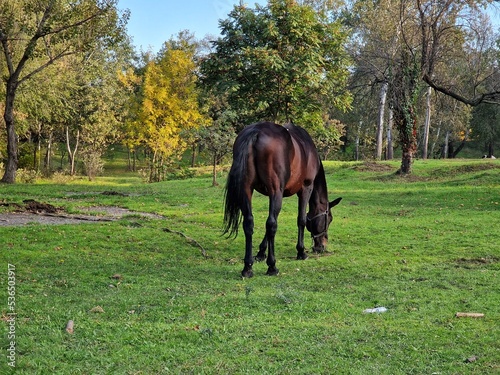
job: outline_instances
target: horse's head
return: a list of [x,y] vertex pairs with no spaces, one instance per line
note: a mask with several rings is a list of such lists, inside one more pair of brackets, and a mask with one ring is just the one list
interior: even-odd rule
[[307,216],[306,225],[307,230],[310,232],[314,242],[313,251],[317,253],[322,253],[325,251],[328,240],[328,230],[329,226],[332,221],[333,217],[330,209],[339,204],[342,198],[338,198],[333,201],[329,202],[328,206],[325,211],[319,213],[314,216],[310,217],[309,215]]

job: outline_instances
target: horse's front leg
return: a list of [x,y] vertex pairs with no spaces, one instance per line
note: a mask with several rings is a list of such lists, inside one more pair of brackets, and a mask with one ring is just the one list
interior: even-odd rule
[[304,238],[305,229],[306,225],[306,217],[307,204],[312,192],[312,188],[305,188],[298,193],[298,214],[297,218],[298,236],[296,248],[297,250],[297,260],[304,260],[308,258],[308,256],[305,251]]

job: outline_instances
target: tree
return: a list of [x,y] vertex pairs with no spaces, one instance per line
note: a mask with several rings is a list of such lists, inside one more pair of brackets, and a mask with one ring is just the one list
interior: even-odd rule
[[7,71],[5,82],[5,100],[4,117],[7,134],[7,162],[4,175],[1,181],[7,183],[14,183],[18,162],[18,141],[16,131],[14,111],[16,95],[20,86],[53,63],[70,55],[90,53],[97,45],[110,46],[123,37],[127,14],[119,14],[116,8],[117,0],[88,0],[74,1],[52,0],[44,2],[32,0],[3,0],[0,4],[0,43],[4,59],[0,59],[2,69]]
[[[442,92],[469,105],[476,105],[482,101],[499,101],[500,76],[496,62],[491,58],[493,35],[489,21],[480,9],[491,0],[474,0],[452,1],[423,0],[414,2],[399,0],[360,0],[353,2],[352,13],[346,19],[354,28],[352,43],[356,65],[353,77],[354,87],[359,87],[359,83],[380,87],[380,98],[376,158],[380,156],[381,144],[384,85],[389,84],[389,103],[395,127],[400,135],[399,143],[403,150],[403,156],[400,172],[404,174],[411,173],[411,165],[417,149],[418,117],[421,111],[419,104],[424,88],[429,86],[437,92]],[[424,135],[424,151],[427,142]]]
[[79,95],[81,95],[78,115],[80,119],[78,126],[81,130],[81,153],[86,174],[91,180],[103,170],[104,163],[101,158],[107,147],[120,138],[120,125],[124,120],[124,109],[127,97],[122,85],[119,85],[118,74],[127,64],[129,51],[119,51],[115,50],[111,55],[106,51],[96,51],[91,58],[95,61],[92,65],[87,64],[85,74],[81,77]]
[[227,122],[222,120],[211,123],[212,125],[202,128],[200,133],[203,147],[207,149],[211,156],[212,160],[212,186],[217,186],[217,166],[225,156],[232,151],[232,146],[234,142],[236,134],[234,128]]
[[240,124],[264,120],[279,122],[287,122],[291,121],[303,124],[305,120],[321,121],[322,98],[328,97],[328,102],[338,107],[347,108],[350,102],[350,96],[345,89],[348,76],[348,58],[344,49],[344,44],[347,35],[339,23],[329,22],[324,14],[316,12],[308,5],[300,5],[294,0],[270,0],[266,8],[256,5],[256,9],[250,9],[245,6],[236,6],[227,19],[220,22],[222,37],[214,42],[215,51],[211,53],[202,61],[201,68],[202,83],[212,88],[213,95],[227,95],[228,106],[240,116]]
[[378,109],[375,139],[375,159],[380,160],[382,156],[384,127],[387,117],[386,113],[389,89],[396,60],[400,50],[400,43],[401,27],[398,21],[399,13],[394,1],[389,0],[379,1],[355,1],[346,21],[354,30],[350,46],[351,55],[356,64],[351,82],[352,89],[356,91],[366,90],[366,86],[371,89],[371,95],[378,91]]
[[402,151],[402,158],[401,167],[398,172],[401,174],[410,174],[415,153],[417,149],[417,110],[416,105],[419,92],[418,68],[412,56],[405,50],[401,50],[401,59],[398,64],[394,69],[391,100],[391,106],[393,110],[393,122],[399,133],[399,139]]
[[124,108],[124,118],[121,124],[120,129],[122,137],[121,138],[122,143],[127,147],[129,157],[128,160],[128,168],[132,171],[136,171],[136,167],[135,162],[137,149],[144,141],[143,133],[140,126],[136,126],[140,123],[138,117],[143,98],[142,97],[142,92],[143,74],[142,69],[130,66],[125,69],[118,72],[118,78],[123,90],[125,91],[126,102]]
[[[420,66],[422,79],[432,88],[471,106],[476,106],[484,102],[500,103],[500,72],[496,64],[492,64],[491,54],[495,54],[493,33],[490,20],[487,15],[480,10],[493,0],[431,1],[416,0],[418,15],[418,26],[420,30],[420,39],[421,51]],[[452,75],[436,74],[439,66],[445,64],[460,68]],[[460,54],[449,54],[454,42],[463,43],[463,48]]]
[[340,138],[343,132],[344,126],[339,120],[332,120],[334,119],[324,121],[325,126],[314,128],[311,133],[311,137],[315,140],[315,144],[319,154],[322,159],[326,160],[331,152],[338,149],[341,143]]
[[[20,145],[22,149],[23,138],[29,140],[29,144],[33,149],[33,157],[32,164],[34,169],[38,171],[42,170],[46,174],[50,173],[50,160],[52,144],[54,136],[60,126],[70,115],[68,107],[69,92],[74,88],[71,69],[71,65],[63,60],[59,60],[39,73],[36,80],[31,80],[29,85],[22,85],[18,90],[16,98],[16,132],[19,138]],[[28,167],[20,151],[20,158],[19,167],[24,168]],[[42,147],[46,147],[47,151],[44,156],[43,169],[41,160],[42,156]]]

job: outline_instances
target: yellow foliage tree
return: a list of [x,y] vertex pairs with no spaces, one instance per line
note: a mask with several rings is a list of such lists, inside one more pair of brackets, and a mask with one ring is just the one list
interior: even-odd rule
[[144,144],[151,150],[149,177],[150,181],[159,181],[165,179],[165,173],[168,163],[176,156],[185,151],[187,145],[180,133],[186,129],[198,127],[204,121],[199,109],[195,70],[194,54],[188,49],[169,48],[168,42],[158,60],[148,62],[145,70],[141,105],[137,122],[143,128]]
[[136,171],[135,164],[137,148],[144,143],[143,129],[139,125],[138,116],[142,103],[141,95],[143,80],[143,76],[136,71],[136,69],[129,67],[128,69],[117,72],[118,79],[123,88],[128,94],[128,98],[127,103],[124,109],[124,120],[121,125],[121,129],[123,137],[121,142],[126,146],[129,153],[128,168],[132,171]]

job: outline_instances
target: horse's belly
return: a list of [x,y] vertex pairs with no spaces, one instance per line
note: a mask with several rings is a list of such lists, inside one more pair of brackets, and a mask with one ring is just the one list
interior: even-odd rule
[[297,194],[304,186],[308,186],[312,184],[312,180],[306,179],[296,178],[292,175],[285,187],[283,194],[286,198],[287,197]]
[[289,197],[292,196],[296,194],[300,191],[300,188],[296,189],[298,188],[295,187],[290,189],[285,189],[283,193],[284,198],[285,197]]
[[[310,185],[313,181],[307,182],[307,183],[301,180],[295,180],[289,179],[283,190],[283,197],[289,197],[294,195],[298,193],[304,186]],[[254,189],[261,194],[269,196],[270,192],[266,184],[262,183],[257,183],[253,185]]]

